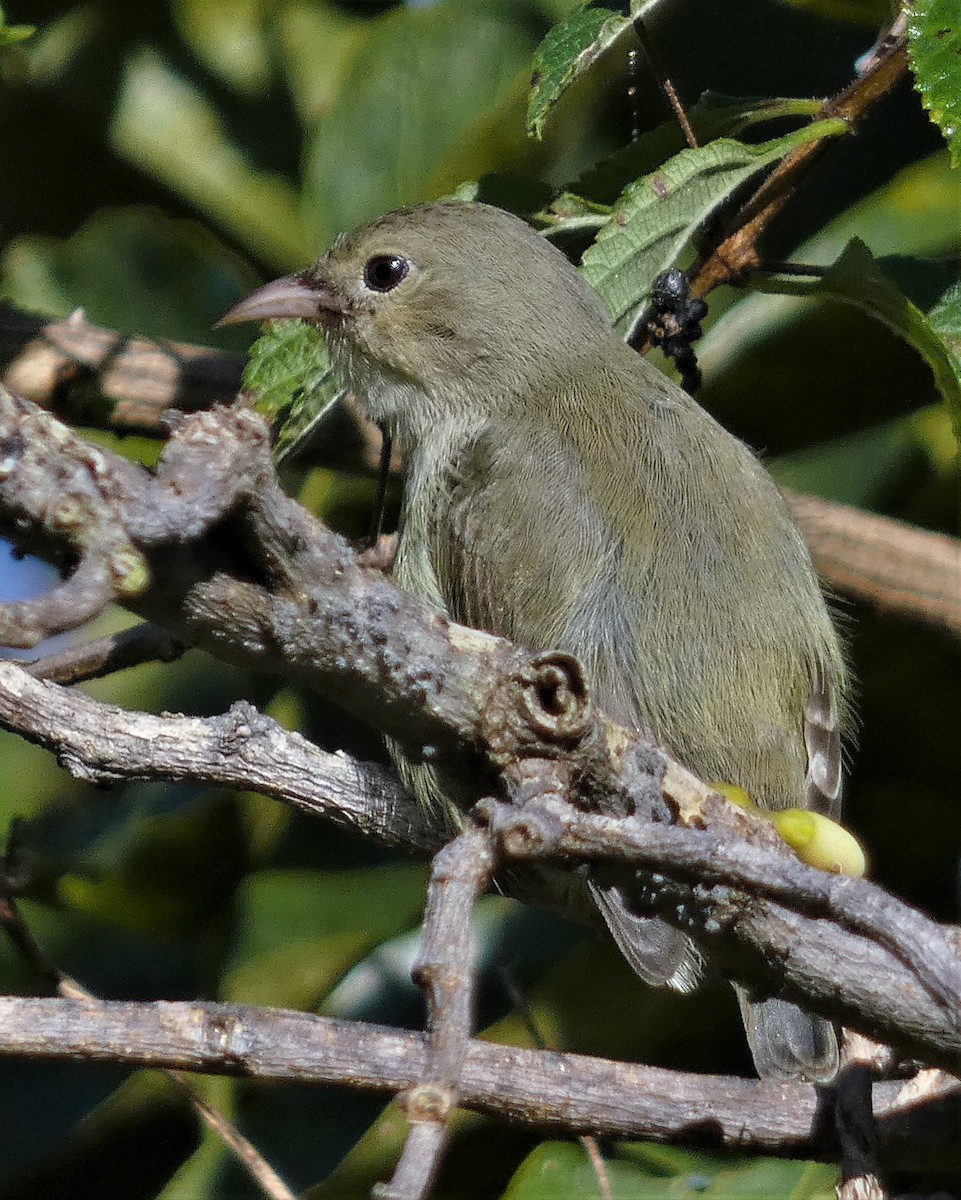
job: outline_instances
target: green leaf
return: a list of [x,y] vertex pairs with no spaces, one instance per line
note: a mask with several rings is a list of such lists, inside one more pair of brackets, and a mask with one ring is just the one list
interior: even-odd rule
[[581,271],[607,303],[619,333],[628,338],[638,324],[654,281],[665,269],[679,264],[703,222],[755,173],[808,142],[845,133],[848,127],[842,120],[816,122],[784,137],[751,146],[729,139],[719,139],[697,150],[684,150],[648,176],[628,186],[615,205],[610,218],[583,256]]
[[186,42],[201,61],[240,93],[249,98],[264,93],[270,81],[270,62],[264,27],[264,5],[262,0],[173,0],[173,14]]
[[36,27],[29,25],[15,25],[11,26],[6,24],[5,16],[2,9],[0,9],[0,48],[23,41],[33,35]]
[[[783,379],[768,378],[780,398],[782,428],[788,411],[798,414],[811,408],[805,393],[819,376],[802,342],[805,333],[827,340],[830,349],[839,344],[825,328],[809,329],[813,306],[797,296],[762,294],[754,279],[749,281],[754,291],[745,293],[722,313],[723,297],[712,295],[712,323],[700,344],[698,356],[706,383],[705,400],[729,419],[744,419],[745,403],[758,373],[760,362],[782,364]],[[951,169],[948,156],[940,151],[898,172],[893,178],[839,214],[790,254],[793,261],[828,265],[837,259],[853,237],[859,237],[879,256],[951,259],[961,251],[961,229],[957,215],[961,208],[961,172]],[[797,343],[798,360],[786,355],[786,338]],[[882,406],[878,417],[905,411],[903,406]],[[770,445],[770,435],[759,428],[748,433]],[[884,391],[883,382],[877,379],[873,388]],[[821,381],[822,392],[828,370],[824,370]]]
[[279,427],[274,449],[275,458],[281,462],[292,452],[309,442],[313,432],[346,390],[332,371],[326,341],[317,327],[302,321],[280,320],[270,323],[265,333],[251,347],[244,375],[244,387],[254,394],[256,407],[273,424]]
[[537,50],[534,59],[527,118],[528,134],[540,140],[548,114],[569,85],[578,78],[625,34],[632,29],[631,19],[609,9],[586,4],[574,10],[567,19],[550,30]]
[[[699,1153],[673,1147],[635,1143],[622,1146],[605,1156],[604,1165],[613,1200],[669,1200],[680,1195],[703,1196],[713,1200],[767,1200],[771,1197],[791,1196],[793,1200],[827,1200],[834,1194],[838,1174],[835,1167],[770,1159],[736,1159]],[[537,1147],[518,1169],[503,1195],[503,1200],[552,1200],[560,1196],[593,1196],[598,1194],[597,1175],[582,1146],[571,1142],[546,1142]]]
[[[820,441],[813,445],[766,460],[766,465],[780,487],[792,490],[809,492],[821,497],[869,510],[877,508],[896,487],[905,470],[905,462],[916,462],[920,454],[918,418],[930,412],[930,408],[888,421],[833,439]],[[851,470],[851,463],[857,463],[857,470]]]
[[507,167],[525,145],[519,111],[523,101],[523,80],[532,46],[524,21],[500,10],[485,10],[443,1],[429,6],[397,8],[377,19],[369,36],[355,53],[338,95],[316,127],[306,151],[305,204],[318,246],[329,242],[334,235],[389,210],[445,193],[462,180]]
[[[860,239],[854,238],[826,274],[816,281],[791,278],[766,281],[763,286],[792,297],[827,298],[853,307],[887,327],[916,351],[930,368],[953,427],[957,444],[961,444],[961,285],[956,284],[946,291],[928,315],[907,298]],[[858,436],[869,440],[868,450],[854,442],[856,449],[847,455],[862,461],[866,453],[871,456],[870,444],[875,442],[883,455],[897,459],[897,441],[903,445],[906,438],[913,439],[912,422],[899,422]],[[880,462],[863,472],[862,487],[869,479],[876,485],[882,477]],[[797,480],[787,478],[788,486],[800,486]],[[858,486],[847,480],[841,487]],[[898,260],[898,266],[903,271],[903,260]]]
[[[213,1129],[204,1120],[199,1125],[200,1142],[196,1150],[177,1168],[155,1200],[194,1200],[202,1196],[206,1200],[224,1200],[222,1180],[225,1168],[231,1161],[231,1153],[219,1131]],[[228,1120],[237,1121],[239,1080],[227,1077],[198,1075],[192,1082],[209,1105]]]
[[941,131],[947,143],[953,166],[961,166],[961,13],[956,0],[916,0],[908,9],[908,48],[916,87],[931,118]]
[[281,176],[255,169],[228,136],[209,98],[178,74],[159,53],[144,48],[130,56],[126,64],[110,136],[113,147],[137,169],[150,174],[197,206],[265,261],[282,270],[302,265],[314,256],[313,244],[306,231],[294,189]]
[[368,16],[329,5],[320,6],[307,0],[289,0],[273,13],[273,31],[282,60],[281,66],[300,120],[305,126],[313,126],[329,109],[339,92],[354,54],[377,26]]
[[[256,285],[256,278],[236,254],[198,223],[170,218],[147,208],[103,209],[69,239],[22,237],[9,243],[0,262],[0,290],[5,298],[26,309],[62,317],[81,307],[90,321],[129,333],[203,343],[209,343],[211,326],[228,308]],[[245,339],[241,336],[218,337],[219,345],[241,348]]]
[[331,938],[360,936],[376,943],[418,924],[426,896],[427,870],[422,864],[403,864],[347,871],[267,870],[249,875],[238,890],[236,899],[244,918],[238,924],[239,939],[232,956],[237,965],[282,947],[312,942],[320,936]]
[[352,871],[267,870],[249,875],[238,889],[236,899],[239,907],[238,936],[223,983],[222,999],[301,1008],[314,1008],[355,964],[381,942],[418,924],[427,892],[425,867],[406,864]]
[[908,300],[884,274],[868,247],[858,239],[854,239],[828,273],[812,289],[813,295],[823,295],[853,305],[886,325],[916,349],[931,369],[949,411],[961,445],[961,359],[958,352],[961,345],[961,285],[949,290],[932,312],[930,319]]
[[[935,336],[940,339],[941,344],[947,356],[951,374],[956,381],[961,381],[961,284],[954,284],[927,314],[927,321]],[[957,403],[957,396],[955,392],[954,403],[948,400],[948,406],[952,414],[956,434],[961,445],[961,407]]]
[[585,229],[603,229],[610,221],[612,210],[611,206],[594,202],[571,192],[563,192],[550,202],[548,207],[536,214],[536,220],[540,221],[552,232],[570,232]]
[[[581,174],[568,190],[596,201],[612,203],[628,183],[649,173],[686,147],[684,135],[676,120],[671,119],[618,150]],[[701,147],[721,137],[739,137],[748,128],[771,121],[794,117],[811,118],[819,111],[822,102],[806,98],[734,99],[706,91],[688,111],[688,119]]]
[[948,289],[928,314],[928,320],[937,330],[956,360],[961,361],[961,282]]

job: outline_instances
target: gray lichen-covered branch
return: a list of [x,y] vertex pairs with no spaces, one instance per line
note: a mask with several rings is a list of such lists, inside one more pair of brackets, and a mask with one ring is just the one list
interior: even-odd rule
[[[690,930],[730,974],[762,993],[782,993],[933,1064],[957,1071],[961,1041],[957,1017],[961,965],[951,934],[866,882],[832,877],[800,865],[763,820],[730,806],[660,750],[610,722],[593,707],[577,662],[562,654],[537,654],[453,624],[404,594],[279,489],[270,460],[266,431],[258,416],[239,405],[180,418],[154,474],[91,446],[39,408],[0,394],[0,527],[26,547],[75,569],[63,585],[88,612],[112,599],[146,616],[182,641],[313,687],[405,745],[409,754],[460,770],[476,781],[476,797],[497,796],[484,810],[504,858],[599,863],[643,905]],[[426,852],[435,849],[443,834],[430,828],[385,776],[326,755],[243,705],[212,721],[154,717],[111,709],[8,664],[1,672],[2,724],[50,747],[75,774],[102,781],[135,777],[206,780],[256,788]],[[62,605],[48,597],[0,611],[4,640],[29,642],[63,621]],[[519,873],[521,894],[538,899],[537,886]],[[659,873],[666,881],[653,888],[637,868]]]
[[[908,1053],[956,1072],[961,1062],[961,1038],[955,1014],[960,963],[952,934],[869,883],[819,872],[798,863],[764,825],[757,827],[708,792],[699,816],[690,796],[675,802],[668,774],[668,801],[706,830],[577,810],[555,796],[529,799],[523,808],[489,805],[489,819],[510,863],[532,860],[604,862],[654,870],[675,882],[646,890],[652,910],[692,931],[726,970],[762,991],[781,990]],[[15,664],[0,664],[0,724],[54,751],[63,765],[78,777],[102,784],[125,779],[193,780],[259,791],[372,836],[428,854],[440,847],[442,837],[385,769],[325,752],[243,703],[216,718],[172,717],[129,712],[100,703],[79,692],[35,679]],[[551,900],[514,868],[512,890],[544,904]]]
[[[0,1056],[23,1055],[57,1059],[79,1057],[180,1070],[235,1074],[254,1080],[291,1079],[393,1093],[413,1086],[424,1076],[428,1045],[423,1034],[281,1010],[222,1004],[99,1002],[27,998],[0,998]],[[819,1090],[807,1085],[683,1073],[628,1063],[473,1041],[467,1046],[460,1083],[462,1105],[551,1132],[580,1131],[792,1157],[835,1159],[838,1152],[836,1135]],[[958,1122],[961,1117],[961,1084],[940,1072],[928,1071],[911,1080],[875,1084],[873,1099],[882,1162],[897,1169],[950,1169],[959,1163]]]

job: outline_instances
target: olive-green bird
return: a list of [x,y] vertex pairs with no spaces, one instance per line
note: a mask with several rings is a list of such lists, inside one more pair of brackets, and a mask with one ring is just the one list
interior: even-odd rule
[[[517,217],[479,203],[440,202],[402,209],[342,237],[310,269],[267,284],[229,312],[226,321],[297,317],[318,324],[327,336],[334,365],[369,415],[402,441],[405,465],[404,500],[394,577],[399,585],[456,620],[540,650],[561,649],[580,658],[599,706],[612,718],[653,738],[702,778],[736,784],[767,808],[807,807],[837,816],[842,782],[839,715],[843,709],[844,661],[806,546],[779,491],[756,457],[671,381],[621,341],[602,302],[562,253]],[[755,1064],[762,1075],[828,1081],[838,1069],[834,1028],[783,1000],[752,1001],[740,996]],[[697,981],[698,957],[687,937],[659,921],[633,914],[618,889],[593,887],[594,899],[623,953],[644,981],[687,990]],[[401,772],[420,800],[456,818],[453,784],[400,759]]]

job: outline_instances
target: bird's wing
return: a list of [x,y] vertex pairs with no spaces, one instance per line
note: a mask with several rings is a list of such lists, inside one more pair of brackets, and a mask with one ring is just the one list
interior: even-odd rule
[[[605,712],[629,726],[639,725],[630,678],[635,653],[629,611],[617,591],[617,545],[582,485],[577,464],[561,440],[545,430],[493,428],[462,456],[449,480],[449,504],[438,506],[444,516],[434,527],[433,563],[447,609],[454,619],[506,636],[535,649],[561,649],[579,655],[598,703]],[[700,972],[700,957],[687,937],[660,921],[632,913],[618,888],[588,882],[591,893],[618,947],[639,976],[650,984],[691,990]],[[531,452],[525,456],[500,454],[497,447],[511,446],[513,437],[526,437]],[[525,475],[518,474],[518,461],[525,463]],[[592,630],[590,641],[579,631]]]
[[[455,619],[540,649],[555,648],[563,625],[563,615],[602,551],[602,529],[583,512],[577,485],[577,468],[569,452],[551,432],[517,423],[491,423],[461,454],[447,475],[448,503],[439,505],[440,516],[433,529],[433,563],[448,610]],[[526,454],[510,453],[519,437],[529,442]],[[571,539],[574,553],[562,554],[558,546]]]
[[[446,503],[437,504],[438,516],[431,531],[431,559],[446,609],[455,620],[510,638],[536,650],[560,649],[580,657],[599,706],[612,717],[633,728],[640,725],[631,681],[636,645],[630,607],[619,583],[621,546],[594,501],[569,443],[549,428],[536,428],[516,420],[489,427],[460,457],[448,474]],[[518,456],[514,443],[517,438],[526,439],[527,453]]]
[[651,986],[666,986],[683,993],[689,992],[696,987],[703,969],[702,957],[696,946],[681,932],[657,918],[641,916],[631,910],[618,887],[599,884],[591,880],[588,885],[595,902],[619,950],[637,975]]

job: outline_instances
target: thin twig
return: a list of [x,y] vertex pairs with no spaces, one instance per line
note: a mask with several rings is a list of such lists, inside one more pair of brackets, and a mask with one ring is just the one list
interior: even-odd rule
[[[529,1004],[507,968],[501,967],[498,972],[512,1004],[520,1016],[530,1035],[533,1045],[542,1050],[548,1049],[547,1040],[539,1027]],[[613,1200],[609,1176],[598,1139],[591,1134],[581,1134],[578,1138],[594,1170],[602,1200]]]
[[877,1131],[873,1111],[872,1068],[875,1046],[857,1034],[846,1033],[842,1047],[842,1059],[835,1104],[835,1123],[842,1150],[841,1163],[841,1181],[838,1193],[839,1200],[889,1200],[889,1194],[881,1180],[878,1162]]
[[598,1184],[601,1200],[613,1200],[612,1192],[609,1175],[597,1139],[592,1135],[582,1135],[579,1140],[586,1153],[594,1171]]
[[162,1071],[187,1097],[197,1113],[233,1154],[269,1200],[297,1200],[296,1196],[276,1171],[257,1149],[223,1113],[209,1103],[195,1083],[182,1072],[175,1070]]
[[171,662],[183,655],[188,648],[164,629],[149,623],[142,623],[131,628],[36,659],[19,663],[27,672],[37,679],[68,685],[103,677],[150,661]]
[[451,1116],[459,1100],[461,1074],[472,1031],[475,981],[471,923],[474,906],[488,885],[493,867],[492,843],[488,831],[469,826],[433,858],[420,950],[412,976],[426,994],[428,1005],[428,1056],[425,1071],[415,1086],[397,1097],[409,1121],[409,1131],[390,1183],[377,1185],[374,1194],[382,1200],[423,1200],[428,1195],[439,1165]]
[[[703,296],[720,284],[734,282],[750,271],[756,269],[762,260],[757,247],[760,237],[791,197],[795,187],[834,143],[835,139],[819,139],[797,148],[776,167],[744,205],[734,220],[734,230],[714,250],[697,271],[692,283],[692,294]],[[883,41],[867,69],[839,94],[826,102],[812,120],[840,118],[846,121],[852,131],[880,99],[889,93],[907,72],[906,42],[902,36],[891,42]]]
[[393,437],[386,426],[382,426],[380,431],[382,440],[379,462],[377,482],[377,491],[369,536],[370,546],[376,546],[384,531],[383,529],[391,463],[393,452]]
[[672,81],[666,71],[652,40],[648,36],[641,16],[636,16],[633,20],[634,31],[651,68],[658,85],[678,123],[689,148],[698,149],[698,141]]

